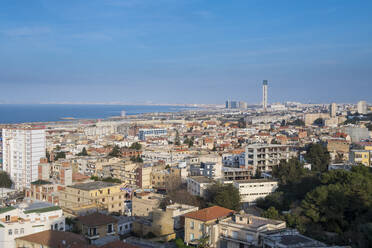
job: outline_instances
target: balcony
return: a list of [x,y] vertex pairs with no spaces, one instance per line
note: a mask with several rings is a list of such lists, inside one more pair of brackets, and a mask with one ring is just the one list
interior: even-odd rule
[[85,234],[85,237],[88,239],[92,240],[100,238],[99,233],[95,233],[97,234]]

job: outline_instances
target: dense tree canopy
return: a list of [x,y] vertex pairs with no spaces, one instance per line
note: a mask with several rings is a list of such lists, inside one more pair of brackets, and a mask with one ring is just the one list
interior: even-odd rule
[[76,155],[80,156],[87,156],[88,155],[87,151],[85,147],[84,146],[81,152]]
[[129,147],[130,149],[141,150],[142,149],[142,145],[140,143],[136,142],[134,143]]
[[[276,192],[257,202],[257,206],[264,209],[263,216],[278,219],[285,219],[289,227],[296,228],[302,232],[314,238],[331,244],[346,245],[351,245],[354,247],[372,247],[372,170],[364,166],[354,166],[351,171],[341,170],[328,171],[319,173],[302,169],[300,163],[291,160],[287,163],[283,162],[280,167],[275,169],[273,175],[278,177],[280,186]],[[290,213],[282,214],[283,210],[290,210]]]
[[121,156],[121,152],[119,146],[117,145],[116,144],[108,155],[110,157],[119,157]]
[[0,188],[11,188],[11,187],[13,183],[11,179],[10,178],[9,174],[4,171],[0,171]]
[[306,151],[305,160],[312,165],[312,170],[315,171],[325,172],[328,170],[328,166],[330,162],[330,156],[328,151],[327,148],[320,144],[311,144],[307,147]]
[[207,201],[213,205],[217,205],[226,208],[234,210],[240,210],[241,207],[239,190],[232,185],[233,184],[227,184],[225,185],[217,183],[212,185],[207,189]]

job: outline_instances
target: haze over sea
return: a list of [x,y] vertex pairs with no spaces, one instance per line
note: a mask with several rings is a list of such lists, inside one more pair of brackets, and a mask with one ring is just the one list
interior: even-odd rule
[[41,122],[62,121],[62,118],[70,117],[78,119],[101,119],[116,116],[120,116],[122,110],[126,111],[126,115],[131,115],[155,112],[177,112],[188,108],[187,107],[179,106],[166,106],[144,105],[106,105],[94,104],[90,105],[86,104],[22,104],[0,104],[0,124],[8,124],[31,122]]

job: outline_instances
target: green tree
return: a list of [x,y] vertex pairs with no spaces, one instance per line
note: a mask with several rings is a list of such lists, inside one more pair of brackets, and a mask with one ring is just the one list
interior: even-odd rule
[[236,188],[231,184],[224,185],[219,183],[218,183],[211,185],[207,190],[207,201],[209,202],[213,205],[217,205],[226,208],[238,211],[239,210],[241,209],[240,197],[239,190]]
[[81,152],[76,155],[80,156],[88,156],[88,155],[87,151],[85,147],[84,146]]
[[319,118],[317,119],[312,123],[315,125],[320,126],[324,126],[324,119],[323,118]]
[[297,119],[292,122],[289,122],[288,125],[299,126],[305,126],[305,122],[304,121],[300,119]]
[[117,145],[116,144],[108,155],[110,157],[119,157],[121,156],[121,152],[119,146]]
[[0,171],[0,187],[3,188],[11,188],[12,184],[13,184],[12,179],[11,181],[9,174],[4,171]]
[[269,210],[267,210],[262,213],[262,217],[272,219],[278,220],[282,220],[283,219],[281,215],[279,214],[278,210],[274,209],[276,208],[272,206],[267,209]]
[[55,162],[56,161],[61,158],[64,158],[62,159],[66,158],[66,153],[63,151],[59,151],[61,152],[57,152],[54,158]]
[[174,144],[178,146],[180,145],[180,138],[178,130],[176,130],[175,144],[174,142]]
[[312,170],[314,171],[325,172],[328,170],[328,166],[330,162],[330,156],[328,151],[327,148],[320,144],[316,144],[314,143],[312,144],[311,144],[307,147],[305,156],[305,160],[312,165]]
[[133,144],[129,147],[130,149],[141,150],[142,149],[142,145],[140,143],[136,142],[135,143],[131,143]]
[[130,159],[132,162],[143,163],[143,159],[138,155],[139,156],[132,156]]

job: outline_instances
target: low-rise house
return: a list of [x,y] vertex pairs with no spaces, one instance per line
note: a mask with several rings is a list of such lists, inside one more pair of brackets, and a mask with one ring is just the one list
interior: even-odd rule
[[112,216],[107,215],[100,213],[96,212],[88,215],[77,217],[77,230],[81,231],[82,235],[88,240],[89,244],[102,245],[113,241],[118,240],[118,220]]
[[25,203],[20,204],[17,206],[13,206],[0,209],[0,244],[5,245],[2,247],[15,247],[15,239],[19,237],[36,233],[48,230],[56,230],[65,231],[65,219],[61,208],[45,202],[38,202],[29,204]]
[[160,203],[164,196],[160,194],[153,193],[147,192],[141,192],[143,193],[138,193],[133,197],[132,202],[132,216],[139,216],[146,217],[150,215],[150,214],[153,210],[154,209],[158,208]]
[[233,214],[235,212],[232,210],[217,206],[211,207],[188,213],[184,215],[185,219],[185,227],[184,225],[185,232],[184,241],[188,244],[198,244],[200,239],[207,237],[210,232],[210,228],[220,219],[224,218]]
[[261,247],[270,248],[288,248],[309,247],[315,248],[320,247],[329,247],[323,243],[300,234],[297,230],[289,229],[285,229],[283,230],[269,231],[265,233],[261,234]]
[[174,203],[176,204],[169,205],[166,207],[166,211],[168,211],[172,212],[172,217],[174,221],[174,229],[176,230],[184,228],[184,216],[186,213],[193,212],[198,210],[198,207],[193,206],[189,205]]
[[16,247],[29,248],[39,247],[46,248],[61,248],[80,247],[82,248],[87,247],[88,243],[86,239],[81,235],[76,234],[71,232],[67,232],[51,230],[46,230],[48,231],[44,231],[16,238]]
[[114,217],[118,219],[118,224],[117,222],[118,227],[118,231],[117,231],[119,235],[123,235],[131,233],[133,230],[133,223],[135,218],[131,216],[117,216],[119,217]]
[[154,209],[148,217],[136,217],[136,218],[133,224],[133,232],[141,237],[147,237],[152,238],[156,237],[163,241],[168,241],[174,239],[176,236],[174,230],[174,224],[172,215],[173,211],[167,210],[158,209]]
[[272,230],[281,230],[287,227],[285,221],[274,220],[243,213],[245,212],[241,210],[241,213],[235,214],[233,216],[220,220],[216,228],[210,229],[212,231],[209,235],[211,238],[210,243],[215,247],[250,247],[259,245],[259,238],[261,233]]

